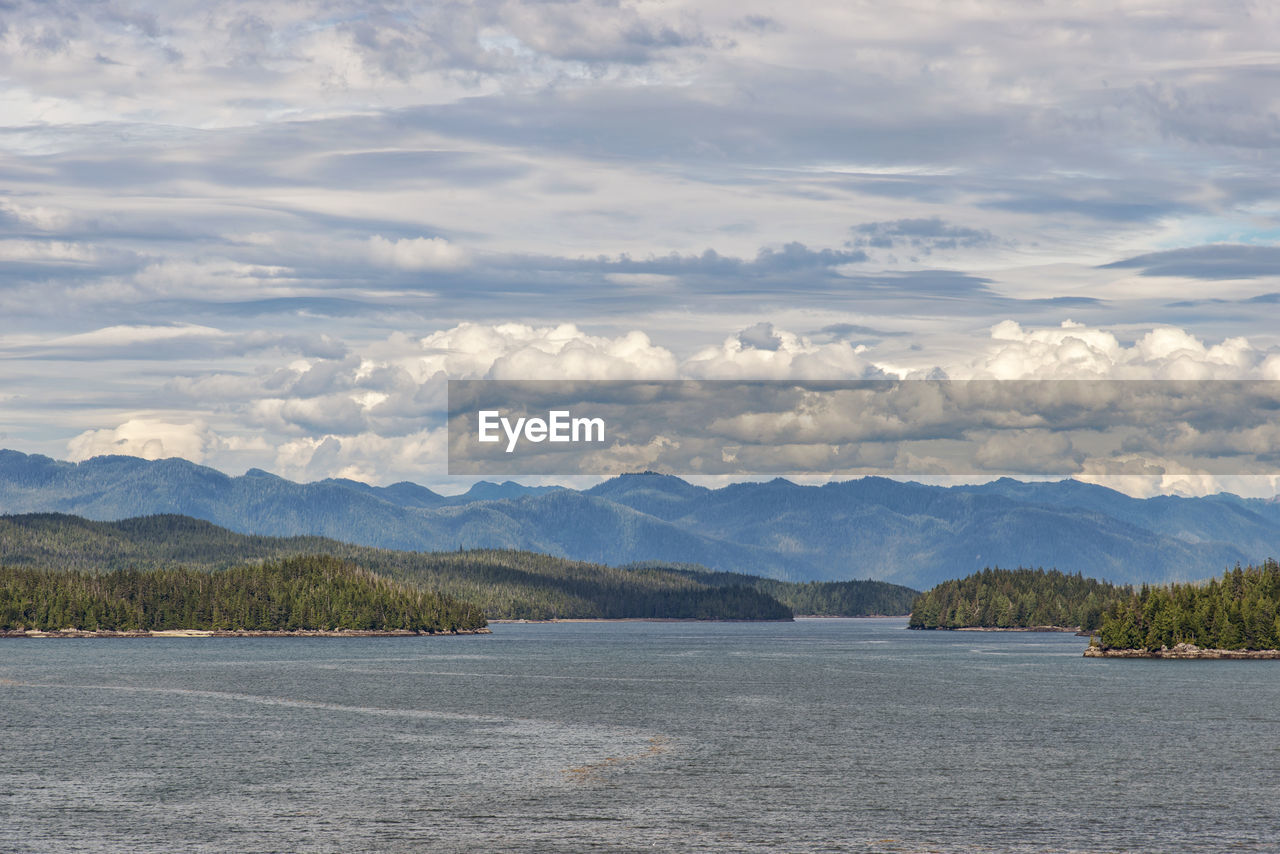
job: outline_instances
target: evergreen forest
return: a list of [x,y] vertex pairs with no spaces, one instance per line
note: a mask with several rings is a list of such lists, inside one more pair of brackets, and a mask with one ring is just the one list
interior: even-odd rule
[[478,549],[437,552],[407,552],[352,545],[314,536],[280,538],[239,534],[204,521],[177,515],[160,515],[103,523],[63,514],[30,514],[0,517],[0,566],[48,569],[92,574],[123,570],[169,570],[179,567],[207,573],[300,555],[329,555],[412,587],[432,591],[479,608],[489,619],[628,618],[786,620],[793,612],[850,616],[869,614],[905,614],[916,590],[874,581],[792,583],[735,573],[713,572],[688,564],[647,563],[613,567],[518,550]]
[[1276,612],[1280,599],[1280,567],[1274,559],[1268,559],[1260,566],[1235,567],[1205,584],[1176,584],[1161,586],[1145,586],[1113,604],[1103,618],[1099,635],[1100,645],[1105,649],[1141,649],[1156,650],[1186,642],[1203,648],[1233,650],[1263,650],[1280,649],[1280,615]]
[[182,568],[158,569],[119,569],[101,573],[0,565],[0,630],[150,631],[183,629],[219,631],[398,630],[426,633],[473,631],[487,624],[481,610],[441,595],[388,579],[330,556],[302,556],[208,572]]
[[625,568],[650,568],[678,572],[711,586],[747,585],[778,600],[797,615],[854,617],[867,616],[902,616],[907,614],[919,592],[909,587],[882,581],[870,580],[792,582],[735,573],[710,571],[698,565],[661,563],[628,564]]
[[1054,627],[1093,631],[1101,626],[1104,613],[1117,602],[1129,597],[1132,589],[1056,570],[988,568],[963,578],[944,582],[917,597],[912,605],[909,627],[917,629],[1014,628]]

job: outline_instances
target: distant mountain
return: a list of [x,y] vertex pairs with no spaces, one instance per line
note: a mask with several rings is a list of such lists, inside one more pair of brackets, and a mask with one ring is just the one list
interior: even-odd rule
[[275,536],[318,535],[365,545],[412,550],[475,548],[527,549],[575,559],[615,565],[640,561],[692,562],[712,568],[800,581],[871,578],[922,588],[990,566],[1044,566],[1121,583],[1159,582],[1214,577],[1225,567],[1280,554],[1280,502],[1232,496],[1132,498],[1104,487],[1076,482],[1028,483],[1005,479],[986,484],[944,488],[873,477],[818,486],[801,486],[782,479],[710,489],[656,473],[622,475],[586,490],[482,483],[460,496],[444,496],[408,482],[381,488],[339,478],[301,485],[256,469],[236,478],[178,459],[150,461],[120,456],[99,457],[76,464],[0,450],[0,513],[63,512],[105,521],[162,512],[194,516],[240,532]]

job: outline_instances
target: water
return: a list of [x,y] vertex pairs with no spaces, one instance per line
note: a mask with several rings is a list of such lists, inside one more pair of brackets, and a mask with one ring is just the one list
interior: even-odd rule
[[496,625],[492,636],[454,638],[14,641],[0,642],[0,852],[697,851],[1275,851],[1280,830],[1274,798],[1280,789],[1280,662],[1167,662],[1083,659],[1084,640],[1068,635],[909,632],[903,620],[801,620],[793,624],[612,623]]

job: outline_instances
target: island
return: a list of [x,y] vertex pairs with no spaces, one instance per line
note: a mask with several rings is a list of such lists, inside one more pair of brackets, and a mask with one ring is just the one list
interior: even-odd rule
[[206,573],[184,568],[140,570],[124,569],[100,573],[8,566],[0,567],[0,634],[6,637],[178,637],[412,635],[477,633],[486,631],[486,618],[478,608],[440,594],[398,582],[329,555],[297,556]]
[[1083,655],[1090,657],[1181,659],[1280,659],[1280,565],[1270,557],[1259,566],[1235,567],[1205,584],[1188,583],[1143,587],[1112,606],[1104,616],[1100,632]]

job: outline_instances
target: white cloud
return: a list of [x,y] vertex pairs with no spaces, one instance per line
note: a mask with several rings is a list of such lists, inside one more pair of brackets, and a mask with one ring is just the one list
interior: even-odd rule
[[1217,494],[1227,489],[1228,484],[1234,485],[1241,495],[1275,495],[1280,478],[1265,475],[1243,476],[1223,476],[1195,470],[1186,470],[1185,466],[1157,457],[1104,459],[1088,459],[1074,479],[1104,486],[1137,498],[1146,498],[1158,495],[1174,495],[1197,497]]
[[774,330],[770,325],[771,340],[766,347],[754,346],[750,342],[757,326],[725,339],[720,346],[703,348],[690,357],[682,366],[682,375],[695,379],[857,379],[884,375],[881,369],[863,355],[868,349],[862,345],[855,346],[843,341],[817,345],[806,337],[782,330]]
[[464,322],[453,328],[434,333],[420,340],[422,352],[417,373],[421,376],[442,372],[451,378],[485,378],[509,380],[551,379],[667,379],[677,377],[677,361],[669,350],[653,345],[646,333],[634,331],[614,337],[588,335],[572,324],[542,327],[511,323],[492,326]]
[[99,259],[100,254],[97,248],[89,244],[63,241],[5,240],[0,240],[0,261],[40,261],[60,263],[78,263],[91,262]]
[[77,348],[123,347],[132,345],[204,338],[219,338],[228,337],[229,333],[210,327],[192,324],[179,324],[170,326],[148,326],[138,325],[106,327],[88,332],[50,339],[43,343],[52,348],[66,347]]
[[465,266],[468,261],[466,252],[443,238],[408,238],[389,240],[379,235],[368,239],[369,261],[379,266],[407,271],[424,271],[453,270]]
[[[167,385],[172,393],[201,406],[215,406],[229,436],[248,427],[280,440],[289,450],[280,458],[294,470],[320,471],[329,453],[316,450],[328,438],[351,451],[350,441],[420,444],[415,436],[442,426],[446,378],[619,380],[624,379],[855,379],[887,376],[875,358],[877,349],[842,341],[821,343],[766,323],[753,325],[681,361],[640,331],[594,336],[569,323],[553,326],[463,323],[416,339],[401,332],[337,358],[294,359],[286,364],[264,362],[252,373],[216,373],[176,378]],[[991,438],[976,458],[979,466],[999,467],[1002,461],[1022,472],[1063,471],[1064,458],[1082,459],[1067,439],[1034,432],[1048,426],[1042,418],[1020,415],[996,392],[970,400],[958,387],[950,397],[922,384],[917,395],[895,398],[891,407],[866,391],[809,399],[793,410],[744,413],[715,420],[714,431],[728,439],[755,443],[772,436],[779,443],[811,443],[820,458],[831,442],[945,438],[965,424],[1002,424],[1002,430],[1023,431],[1020,439]],[[1276,367],[1280,354],[1266,354],[1239,337],[1211,345],[1172,326],[1139,331],[1126,346],[1114,331],[1068,322],[1054,328],[1027,328],[1011,321],[998,324],[976,358],[948,372],[954,378],[1047,379],[1130,379],[1267,377]],[[1271,432],[1176,434],[1167,432],[1142,439],[1154,449],[1164,443],[1171,452],[1193,454],[1226,447],[1245,454],[1265,451]],[[1107,387],[1066,385],[1038,388],[1040,410],[1105,421]],[[81,337],[95,344],[121,343],[154,337],[215,334],[210,328],[109,327]],[[137,447],[158,453],[135,423],[114,430],[91,431],[76,440],[76,449]],[[1150,408],[1153,418],[1168,418],[1170,401],[1134,397],[1125,406]],[[209,448],[198,443],[162,442],[168,453],[206,454]],[[797,460],[806,454],[797,446],[787,451]],[[1003,406],[1011,407],[1007,419],[998,417]],[[372,464],[343,459],[342,466]],[[1031,393],[1021,386],[1010,395]],[[341,354],[343,342],[330,342]]]
[[421,430],[403,437],[384,437],[369,433],[352,436],[323,435],[294,439],[280,445],[275,460],[275,470],[283,476],[301,480],[314,480],[329,477],[343,477],[370,483],[386,483],[408,477],[420,482],[444,475],[446,471],[447,431],[442,428]]
[[202,422],[175,423],[151,418],[141,417],[130,419],[113,429],[100,429],[87,431],[70,440],[67,446],[67,458],[75,462],[95,456],[115,454],[141,457],[150,460],[179,457],[198,463],[203,462],[210,453],[226,447],[225,443]]
[[1211,346],[1181,328],[1163,326],[1148,330],[1130,346],[1124,346],[1114,332],[1067,320],[1058,327],[1026,329],[1010,319],[993,326],[990,341],[971,362],[952,367],[947,371],[952,378],[1031,379],[1124,379],[1191,380],[1268,378],[1275,369],[1277,354],[1253,347],[1244,337],[1231,337]]
[[671,275],[646,273],[610,273],[605,275],[605,279],[611,283],[627,287],[633,287],[649,291],[673,291],[679,284],[679,278]]

